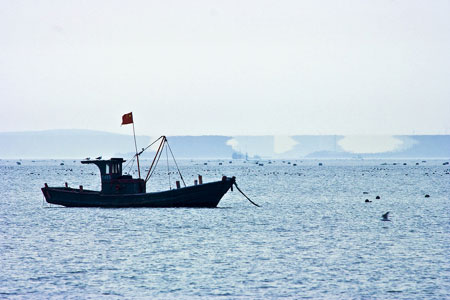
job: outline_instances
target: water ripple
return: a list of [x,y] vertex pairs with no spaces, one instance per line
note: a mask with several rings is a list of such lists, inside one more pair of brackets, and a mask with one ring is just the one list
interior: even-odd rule
[[[171,299],[190,298],[242,299],[315,298],[338,299],[346,298],[371,299],[450,299],[450,204],[450,176],[439,160],[418,166],[414,163],[381,165],[381,161],[327,161],[319,168],[316,161],[297,162],[297,167],[276,161],[263,167],[242,162],[213,166],[187,161],[180,164],[186,179],[202,173],[205,181],[220,179],[223,174],[236,176],[240,187],[262,207],[254,208],[236,192],[226,194],[218,209],[114,209],[43,207],[40,191],[44,180],[50,185],[63,185],[66,180],[71,187],[83,184],[85,188],[99,189],[99,181],[84,167],[66,160],[64,167],[74,171],[64,173],[57,161],[24,162],[20,166],[0,160],[0,189],[2,197],[0,204],[0,298],[72,298],[76,299],[143,298]],[[167,178],[160,172],[151,184],[150,190],[161,190],[167,186]],[[390,222],[381,221],[381,214],[390,211]]]

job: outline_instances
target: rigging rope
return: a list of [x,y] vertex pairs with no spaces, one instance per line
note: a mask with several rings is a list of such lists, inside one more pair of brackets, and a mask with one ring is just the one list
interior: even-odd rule
[[163,151],[162,152],[162,148],[160,152],[159,151],[159,156],[157,152],[158,158],[157,156],[156,162],[154,166],[151,171],[151,172],[147,177],[146,182],[148,181],[155,171]]
[[133,168],[136,155],[134,155],[128,162],[123,169],[126,169],[131,162],[131,165],[128,170],[129,171],[125,173],[128,174],[130,174],[132,169]]
[[153,145],[162,138],[165,136],[162,136],[160,137],[156,140],[150,144],[150,145],[145,148],[143,148],[141,152],[140,151],[138,155],[142,154],[143,152],[147,150],[147,149]]
[[162,138],[165,136],[161,136],[145,148],[141,148],[143,149],[138,153],[133,155],[133,157],[129,159],[127,164],[125,165],[123,169],[126,169],[130,164],[131,162],[131,165],[129,169],[128,174],[130,174],[132,169],[134,165],[135,160],[138,155],[140,155],[149,148],[157,142]]
[[168,153],[167,149],[168,147],[165,148],[166,152],[167,166],[167,167],[169,182],[169,187],[171,190],[171,182],[170,173],[169,164]]
[[186,187],[186,185],[182,175],[179,168],[174,156],[174,155],[168,142],[166,138],[166,142],[169,149],[171,153],[171,154],[176,166],[181,179],[182,180],[185,187]]
[[159,146],[152,163],[150,167],[147,175],[145,179],[146,184],[155,171],[158,163],[162,154],[164,146],[167,144],[166,152],[167,164],[169,179],[169,186],[171,189],[170,178],[170,173],[168,155],[167,148],[168,148],[171,154],[178,172],[182,181],[184,185],[186,188],[186,184],[177,163],[175,157],[169,144],[166,137],[162,136],[160,137],[145,148],[141,148],[143,150],[133,156],[130,160],[125,166],[125,169],[131,163],[130,171],[132,167],[133,167],[135,158],[136,158],[153,145],[157,142],[162,139],[160,146]]
[[[152,172],[153,166],[155,166],[156,168],[155,162],[158,156],[159,153],[160,155],[160,151],[162,152],[163,148],[162,150],[163,144],[164,144],[166,139],[165,136],[161,136],[162,140],[157,150],[154,158],[148,172],[146,176],[145,181],[147,183],[149,179]],[[146,149],[142,150],[145,151],[145,150]],[[159,159],[158,160],[159,162]]]

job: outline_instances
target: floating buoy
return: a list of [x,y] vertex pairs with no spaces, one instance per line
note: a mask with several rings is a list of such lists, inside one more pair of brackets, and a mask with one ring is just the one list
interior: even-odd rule
[[368,203],[373,202],[369,200],[370,199],[365,199],[365,202]]
[[430,196],[431,195],[427,194],[426,193],[425,198],[429,198]]
[[380,196],[376,196],[376,199],[380,199]]
[[321,166],[324,164],[320,163],[317,165]]
[[368,194],[368,192],[364,191],[363,194]]

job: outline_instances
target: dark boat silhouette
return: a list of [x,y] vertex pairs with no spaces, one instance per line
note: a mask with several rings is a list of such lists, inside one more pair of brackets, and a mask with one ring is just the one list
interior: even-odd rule
[[122,163],[125,162],[122,158],[112,158],[109,160],[87,160],[80,162],[84,164],[94,164],[99,168],[101,176],[101,191],[85,190],[81,185],[79,189],[67,187],[48,187],[46,183],[42,191],[45,198],[48,203],[61,205],[68,207],[151,207],[205,207],[209,208],[216,207],[223,196],[232,186],[235,182],[235,177],[224,177],[219,181],[184,187],[177,186],[177,188],[160,192],[146,193],[146,182],[142,179],[122,174]]
[[[222,176],[222,180],[204,184],[200,175],[198,185],[196,180],[194,186],[186,186],[166,137],[162,136],[138,153],[135,134],[133,116],[131,112],[122,116],[122,125],[133,124],[133,131],[136,153],[132,161],[136,158],[139,178],[134,178],[130,175],[122,175],[122,164],[126,161],[121,158],[113,158],[103,161],[101,155],[94,160],[88,158],[80,163],[87,164],[94,164],[99,168],[101,176],[101,191],[85,190],[82,185],[78,189],[70,188],[66,182],[65,187],[49,187],[45,182],[45,187],[41,189],[47,202],[68,207],[206,207],[210,208],[216,207],[223,196],[234,184],[241,193],[252,203],[257,206],[236,186],[235,177]],[[176,182],[176,188],[160,192],[146,193],[146,185],[155,170],[165,146],[169,149],[176,166],[184,187],[182,188],[179,181]],[[159,140],[161,140],[160,144],[145,179],[141,179],[141,174],[139,162],[139,156]]]

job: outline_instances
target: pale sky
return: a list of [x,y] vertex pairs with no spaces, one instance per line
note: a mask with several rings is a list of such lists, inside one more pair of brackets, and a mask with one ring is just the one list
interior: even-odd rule
[[129,134],[132,126],[120,127],[122,114],[133,111],[137,133],[144,135],[191,135],[214,134],[226,135],[365,134],[450,134],[450,0],[362,1],[260,1],[44,1],[1,0],[0,8],[0,132],[55,129],[90,129]]

